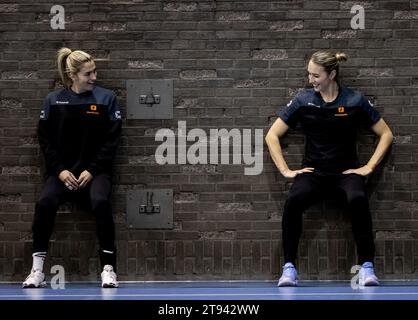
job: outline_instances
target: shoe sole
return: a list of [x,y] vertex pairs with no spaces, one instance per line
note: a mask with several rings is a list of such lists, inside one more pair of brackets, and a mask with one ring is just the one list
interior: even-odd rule
[[371,281],[363,283],[363,286],[378,286],[380,285],[379,282],[374,281]]
[[296,281],[284,281],[280,283],[278,283],[277,287],[296,287],[298,283],[297,279]]
[[38,286],[36,286],[33,284],[26,284],[28,285],[23,284],[22,287],[23,289],[30,288],[43,288],[47,286],[47,283],[45,282],[40,283]]
[[103,283],[102,288],[118,288],[119,286],[120,285],[110,284],[104,284]]

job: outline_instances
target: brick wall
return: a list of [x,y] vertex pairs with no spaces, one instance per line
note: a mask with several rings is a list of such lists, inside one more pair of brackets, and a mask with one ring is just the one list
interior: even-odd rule
[[[264,145],[264,169],[260,175],[244,175],[244,165],[211,164],[205,165],[178,164],[161,166],[155,163],[154,154],[159,142],[155,142],[155,132],[162,127],[176,130],[179,119],[186,121],[188,129],[200,128],[208,132],[212,128],[264,129],[264,135],[275,119],[275,110],[285,105],[297,91],[307,84],[305,66],[310,53],[319,49],[342,50],[351,57],[342,69],[343,83],[365,92],[394,131],[395,139],[391,154],[369,181],[370,201],[374,222],[377,273],[384,279],[416,278],[418,266],[418,185],[416,156],[418,140],[418,1],[325,1],[299,0],[277,1],[154,1],[150,0],[104,1],[64,1],[65,29],[52,30],[50,9],[57,2],[43,1],[1,1],[0,8],[0,280],[21,280],[31,267],[31,227],[34,205],[42,186],[42,160],[36,138],[36,128],[42,99],[60,83],[54,64],[56,49],[65,46],[93,53],[98,61],[100,83],[116,92],[124,115],[122,140],[115,167],[113,200],[117,234],[120,280],[209,279],[274,279],[279,274],[282,262],[281,239],[281,212],[291,182],[279,175]],[[299,268],[302,279],[349,279],[351,266],[355,264],[355,252],[349,220],[334,203],[328,201],[309,210],[305,216],[303,237],[300,246]],[[76,206],[66,204],[59,211],[46,268],[58,263],[65,267],[68,279],[96,279],[98,271],[97,250],[94,221],[91,215]],[[170,188],[174,190],[174,230],[135,230],[127,228],[125,191],[138,188]],[[170,120],[126,120],[126,79],[174,79],[174,118]],[[304,139],[298,130],[289,133],[284,140],[286,158],[290,166],[296,168],[300,162]],[[368,160],[376,140],[369,131],[360,136],[359,152],[362,160]],[[352,29],[350,22],[355,13],[349,13],[355,3],[365,9],[365,29]]]

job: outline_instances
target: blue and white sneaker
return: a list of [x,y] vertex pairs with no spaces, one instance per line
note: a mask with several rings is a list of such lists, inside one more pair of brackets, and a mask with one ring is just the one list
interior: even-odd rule
[[364,262],[359,272],[359,285],[362,286],[379,286],[379,281],[377,277],[374,272],[373,262]]
[[278,285],[280,287],[298,286],[297,285],[298,281],[298,277],[296,268],[295,267],[292,263],[288,262],[283,267],[283,271],[282,275],[279,280]]

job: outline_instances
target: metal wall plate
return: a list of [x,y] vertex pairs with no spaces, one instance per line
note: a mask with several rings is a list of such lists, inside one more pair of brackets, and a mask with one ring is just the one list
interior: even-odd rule
[[127,88],[127,119],[173,119],[173,80],[146,79],[144,80],[127,80],[126,84]]
[[138,189],[136,190],[129,190],[127,193],[127,223],[129,228],[146,229],[173,229],[173,189]]

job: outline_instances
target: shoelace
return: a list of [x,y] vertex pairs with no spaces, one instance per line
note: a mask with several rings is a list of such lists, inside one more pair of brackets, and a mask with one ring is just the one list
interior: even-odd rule
[[365,268],[365,272],[364,272],[366,277],[375,276],[373,268]]
[[115,273],[111,271],[107,271],[107,273],[106,271],[107,277],[111,278],[112,281],[116,281],[116,277],[117,277]]
[[283,272],[284,275],[288,277],[293,276],[292,268],[293,269],[295,268],[293,267],[286,267]]
[[[27,277],[25,280],[25,282],[29,280],[30,279],[36,279],[37,277],[36,271],[32,271]],[[40,275],[39,278],[41,277]]]
[[28,275],[27,279],[31,278],[35,278],[36,276],[36,271],[34,270]]

